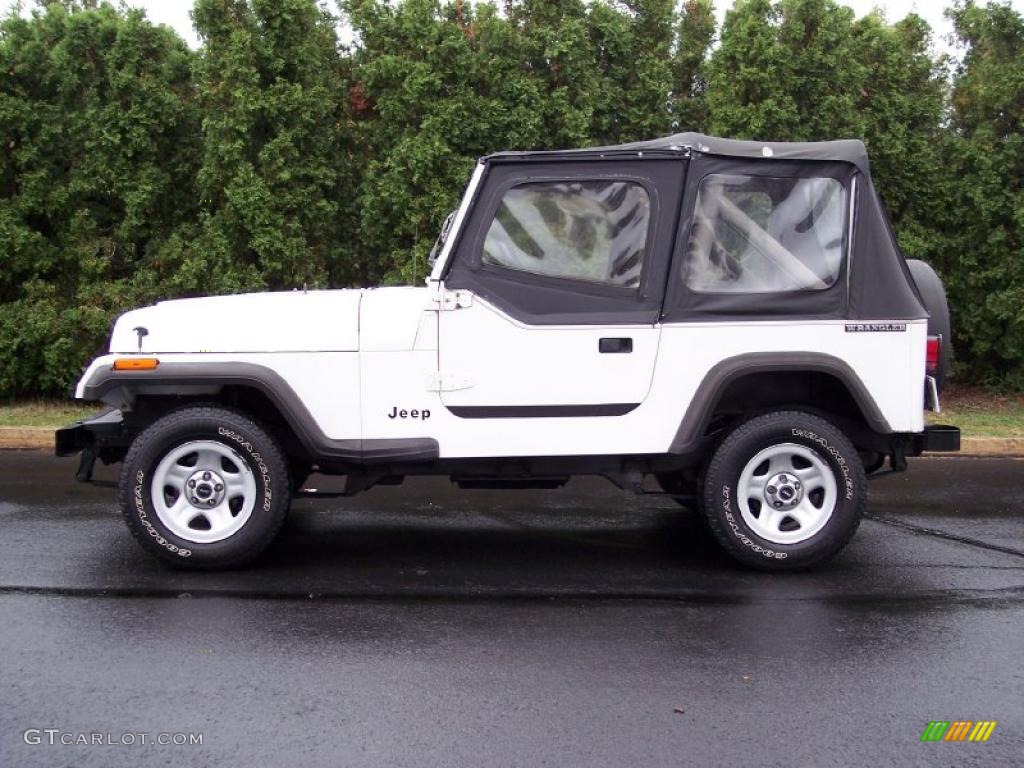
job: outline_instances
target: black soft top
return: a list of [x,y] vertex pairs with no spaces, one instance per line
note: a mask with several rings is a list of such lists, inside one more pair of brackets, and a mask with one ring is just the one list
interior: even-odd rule
[[911,320],[928,316],[890,226],[882,201],[872,183],[866,146],[855,139],[815,142],[779,142],[727,139],[694,132],[684,132],[660,138],[617,145],[552,151],[498,152],[484,159],[497,162],[542,161],[604,162],[610,159],[649,154],[690,159],[689,186],[682,203],[683,231],[687,231],[695,187],[706,174],[717,172],[736,172],[768,176],[786,164],[785,176],[794,172],[813,176],[823,172],[845,180],[856,191],[851,227],[846,236],[850,245],[846,259],[847,280],[826,291],[784,294],[684,296],[666,312],[666,319],[692,319],[704,317],[811,317],[866,320]]
[[865,174],[869,173],[868,154],[863,142],[854,139],[816,142],[780,142],[727,139],[694,132],[684,132],[659,138],[616,145],[542,152],[501,152],[488,156],[496,158],[532,157],[548,155],[608,154],[618,151],[659,151],[680,152],[689,150],[708,155],[751,159],[810,160],[847,162],[855,166]]

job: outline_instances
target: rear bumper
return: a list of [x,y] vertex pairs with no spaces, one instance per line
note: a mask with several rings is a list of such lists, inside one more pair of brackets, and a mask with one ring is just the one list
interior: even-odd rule
[[956,452],[960,450],[961,440],[960,430],[957,426],[945,425],[927,425],[923,432],[913,436],[914,446],[914,455],[918,455],[922,452]]

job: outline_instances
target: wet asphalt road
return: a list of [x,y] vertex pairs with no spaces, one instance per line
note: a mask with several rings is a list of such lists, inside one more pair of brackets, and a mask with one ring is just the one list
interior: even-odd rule
[[[717,552],[689,515],[664,498],[628,496],[601,480],[578,480],[562,491],[460,492],[443,479],[418,479],[342,501],[298,501],[280,540],[260,564],[246,571],[206,574],[171,572],[145,555],[131,539],[114,506],[112,490],[73,484],[74,465],[37,452],[0,452],[0,766],[616,766],[1024,765],[1024,460],[916,459],[908,474],[874,480],[869,518],[842,556],[811,574],[767,575],[739,570]],[[203,745],[27,746],[23,732],[54,727],[65,733],[203,733]],[[931,719],[998,719],[989,743],[920,743],[921,731]]]

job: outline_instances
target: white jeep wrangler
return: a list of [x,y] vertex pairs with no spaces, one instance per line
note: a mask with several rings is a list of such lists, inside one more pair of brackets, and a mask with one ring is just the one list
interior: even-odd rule
[[903,471],[907,456],[960,448],[956,427],[925,427],[923,411],[937,403],[950,347],[948,311],[940,281],[924,263],[904,260],[890,230],[860,142],[760,143],[683,134],[649,142],[583,150],[494,154],[477,164],[460,206],[444,224],[426,287],[289,292],[166,301],[119,317],[108,350],[87,368],[74,395],[114,409],[56,433],[57,455],[83,453],[78,478],[89,482],[95,460],[123,463],[119,501],[130,528],[144,547],[167,561],[193,567],[237,566],[269,545],[310,472],[344,475],[346,495],[417,474],[447,474],[463,488],[558,487],[574,474],[601,474],[623,489],[649,494],[654,484],[702,514],[720,545],[744,564],[775,570],[806,567],[836,554],[854,534],[867,500],[866,475],[884,466]]

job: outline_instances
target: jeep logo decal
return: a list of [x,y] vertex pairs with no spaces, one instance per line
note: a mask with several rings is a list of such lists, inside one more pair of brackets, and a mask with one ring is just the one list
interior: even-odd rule
[[420,410],[416,409],[408,410],[399,410],[397,406],[393,406],[391,413],[388,414],[388,418],[393,419],[397,418],[408,419],[406,418],[425,420],[430,418],[430,411],[426,409]]

